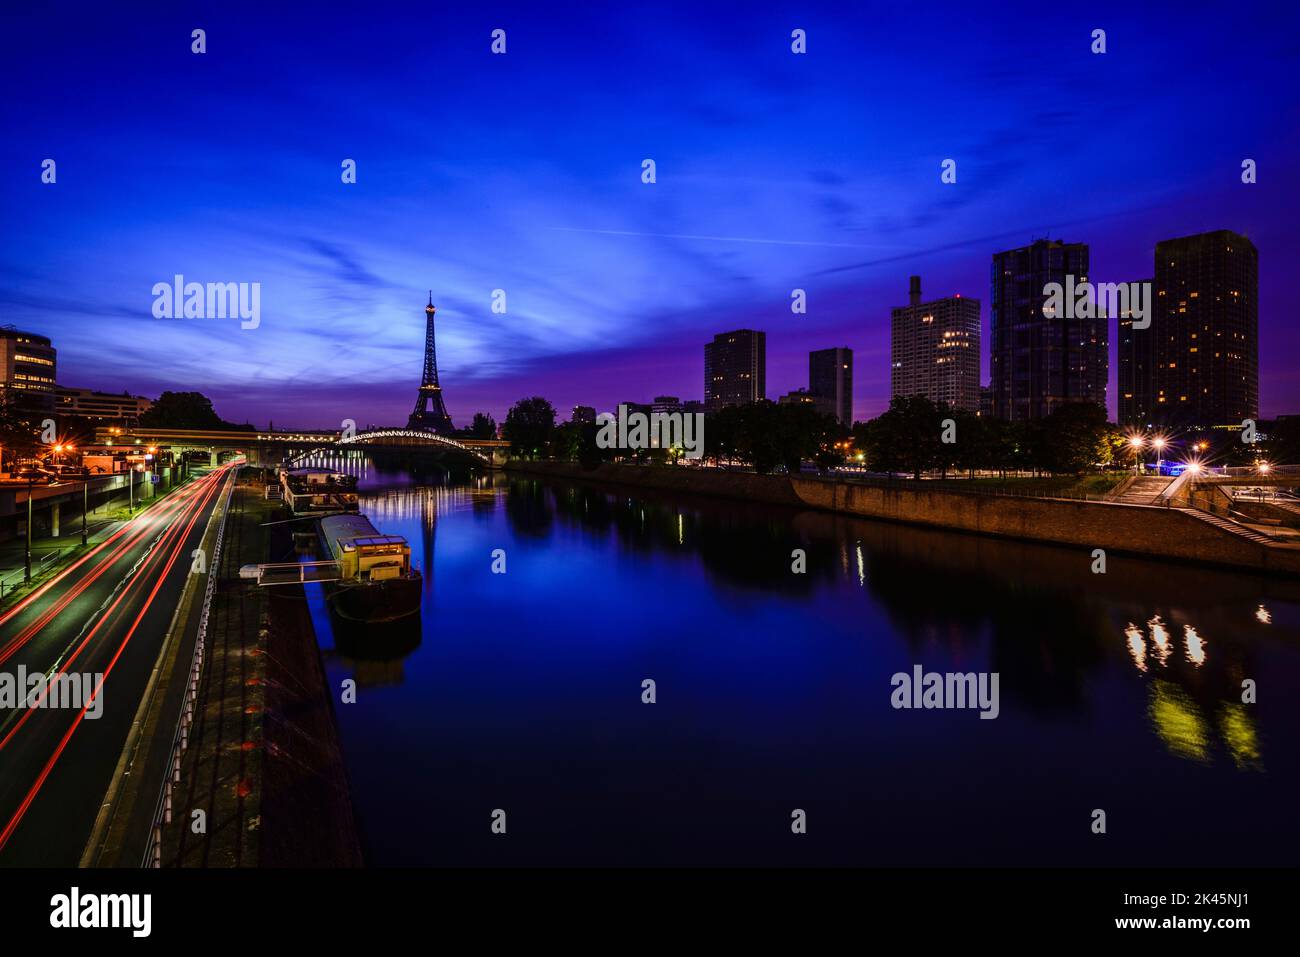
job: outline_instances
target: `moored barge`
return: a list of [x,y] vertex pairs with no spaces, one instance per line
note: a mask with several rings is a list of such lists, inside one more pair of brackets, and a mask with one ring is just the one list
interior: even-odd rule
[[363,514],[341,514],[322,517],[317,522],[319,535],[328,557],[339,564],[340,580],[325,583],[326,596],[335,612],[343,618],[363,622],[392,622],[419,613],[422,578],[420,571],[411,567],[409,545],[403,536],[381,534]]
[[298,468],[294,469],[282,469],[279,474],[283,499],[295,515],[318,512],[355,512],[358,508],[357,478],[346,474],[323,469]]

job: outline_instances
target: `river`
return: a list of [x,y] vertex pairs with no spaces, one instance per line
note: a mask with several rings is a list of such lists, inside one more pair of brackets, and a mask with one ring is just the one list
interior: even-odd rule
[[[1098,575],[1088,552],[914,528],[820,513],[490,474],[460,478],[386,471],[355,457],[344,466],[361,473],[362,509],[383,532],[405,535],[426,580],[421,617],[404,628],[357,630],[333,621],[315,585],[309,598],[331,686],[355,679],[357,702],[335,704],[365,854],[370,865],[1292,865],[1297,859],[1297,703],[1300,699],[1300,583],[1113,555]],[[997,717],[981,718],[978,708],[896,708],[894,675],[922,672],[998,674]],[[792,572],[795,549],[803,550],[806,572]]]

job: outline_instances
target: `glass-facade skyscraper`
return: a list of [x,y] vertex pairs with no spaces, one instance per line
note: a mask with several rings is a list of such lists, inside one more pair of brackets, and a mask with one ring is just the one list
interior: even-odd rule
[[1089,249],[1087,245],[1043,239],[1021,248],[994,253],[991,271],[990,328],[990,381],[994,416],[1004,419],[1018,421],[1046,418],[1058,405],[1087,400],[1105,407],[1108,375],[1108,319],[1094,309],[1090,317],[1078,317],[1068,296],[1058,316],[1045,313],[1045,287],[1051,283],[1077,286],[1089,280]]

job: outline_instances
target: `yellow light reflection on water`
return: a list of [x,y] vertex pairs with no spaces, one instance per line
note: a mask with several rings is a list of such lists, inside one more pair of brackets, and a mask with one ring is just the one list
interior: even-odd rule
[[1272,622],[1271,614],[1263,604],[1260,604],[1256,611],[1255,616],[1258,621],[1265,624],[1271,624]]
[[1154,729],[1171,753],[1178,757],[1208,764],[1209,726],[1199,713],[1196,704],[1182,688],[1168,681],[1157,679],[1150,683],[1151,694],[1148,711]]
[[863,553],[860,543],[855,548],[856,553],[857,569],[860,587],[865,585],[865,562]]
[[1238,768],[1247,769],[1263,770],[1256,731],[1248,708],[1242,704],[1231,702],[1225,702],[1221,704],[1218,718],[1220,734]]
[[1138,670],[1143,672],[1147,671],[1146,656],[1146,644],[1141,632],[1136,625],[1130,622],[1125,630],[1128,649]]
[[1186,657],[1199,668],[1206,661],[1205,642],[1199,635],[1195,628],[1190,625],[1184,625],[1184,637],[1186,648]]

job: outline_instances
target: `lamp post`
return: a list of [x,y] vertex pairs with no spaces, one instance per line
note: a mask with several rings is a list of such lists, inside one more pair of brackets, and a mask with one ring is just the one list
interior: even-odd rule
[[1152,443],[1157,453],[1156,468],[1158,475],[1160,472],[1160,468],[1162,461],[1162,451],[1166,444],[1166,440],[1163,438],[1155,438]]
[[32,543],[33,503],[32,499],[34,484],[34,479],[29,475],[28,484],[28,495],[27,500],[28,510],[25,541],[25,568],[24,582],[30,582],[31,578]]
[[82,547],[86,546],[88,542],[87,515],[88,507],[88,495],[89,473],[83,475],[83,500],[82,523]]
[[1132,436],[1129,440],[1129,446],[1133,451],[1135,462],[1135,476],[1141,473],[1141,450],[1144,445],[1144,439],[1140,436]]

